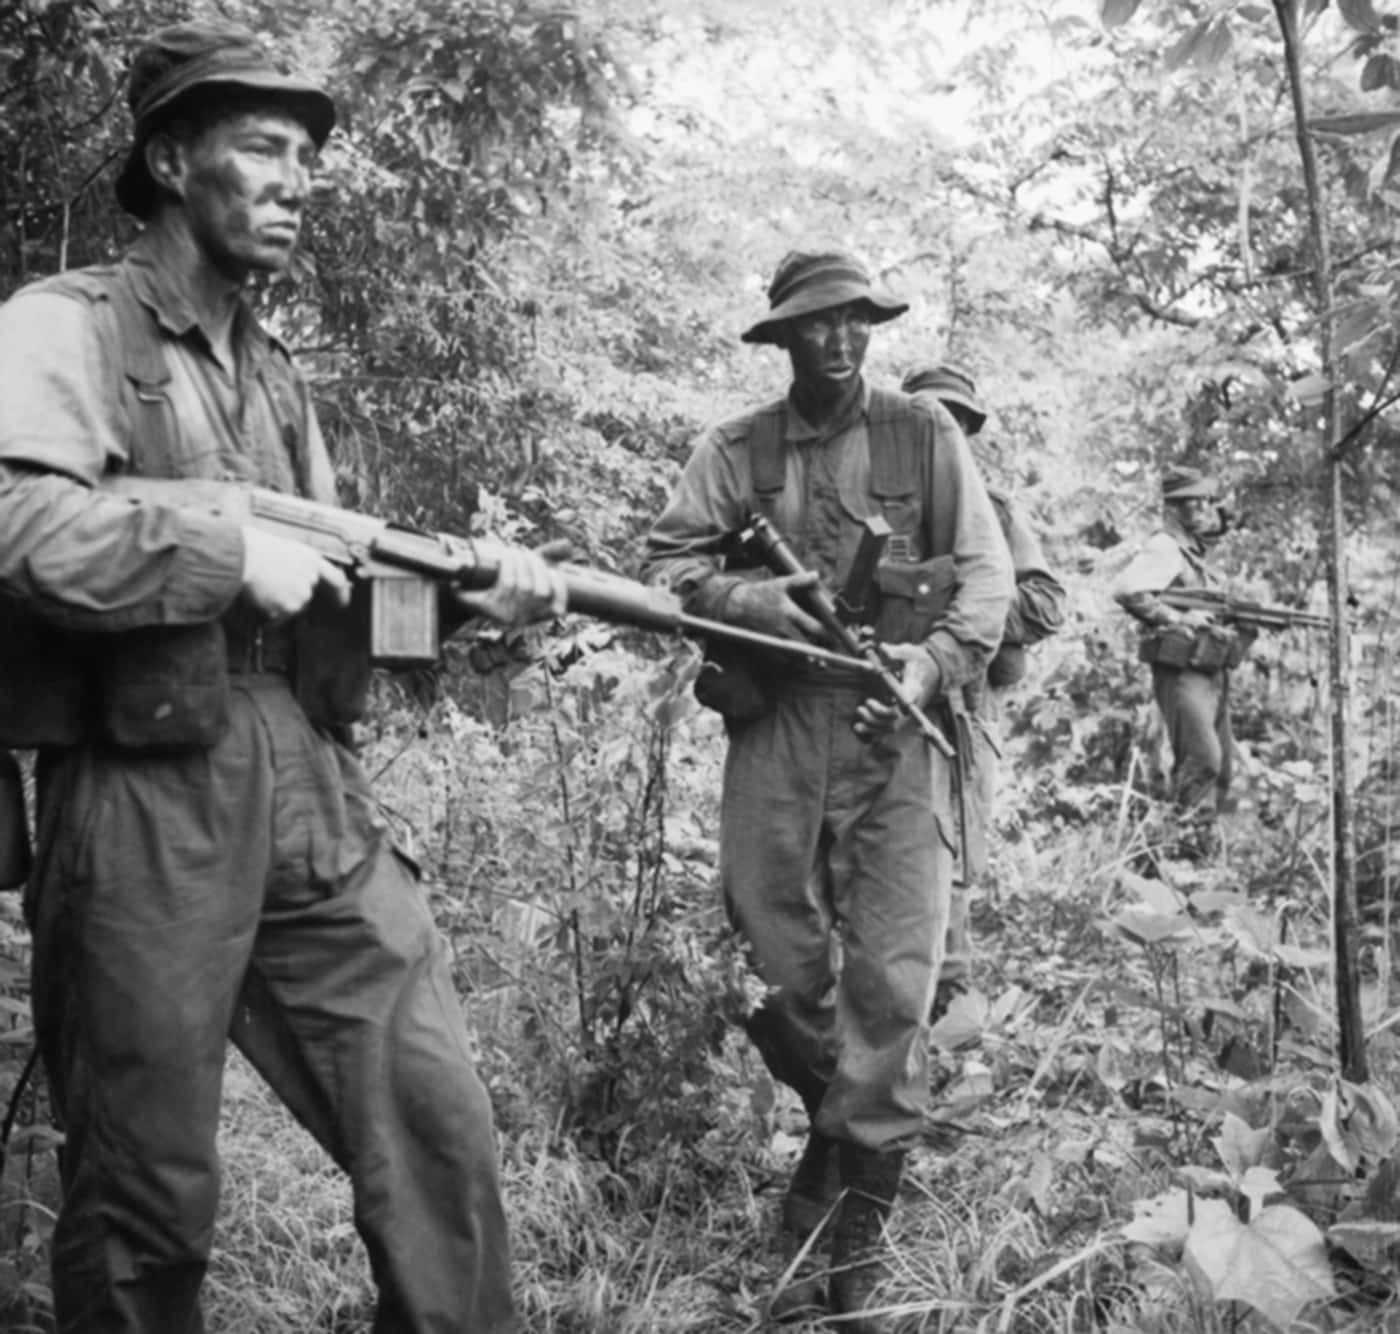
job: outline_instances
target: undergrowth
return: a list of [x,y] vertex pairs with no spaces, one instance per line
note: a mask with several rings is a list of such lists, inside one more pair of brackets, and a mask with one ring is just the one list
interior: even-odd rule
[[[1169,821],[1152,785],[1141,716],[1130,709],[1126,758],[1119,714],[1094,711],[1121,660],[1075,658],[1072,644],[1013,705],[992,876],[974,894],[977,982],[933,1032],[939,1095],[891,1225],[891,1273],[881,1292],[900,1330],[979,1334],[1247,1334],[1275,1328],[1245,1300],[1220,1298],[1167,1234],[1140,1238],[1144,1208],[1225,1200],[1245,1227],[1242,1143],[1274,1186],[1261,1199],[1293,1208],[1324,1236],[1353,1219],[1385,1221],[1380,1176],[1394,1151],[1381,1126],[1369,1138],[1326,1100],[1347,1094],[1331,1079],[1329,979],[1311,770],[1279,768],[1266,737],[1248,744],[1244,802],[1227,821],[1228,863],[1203,869],[1173,860]],[[759,995],[713,892],[721,729],[690,700],[693,653],[650,662],[606,638],[570,660],[520,667],[495,684],[497,721],[487,723],[426,682],[385,688],[364,753],[391,822],[419,862],[449,941],[479,1063],[496,1108],[518,1295],[530,1334],[722,1334],[756,1330],[781,1262],[772,1245],[779,1198],[806,1131],[800,1106],[770,1079],[734,1024]],[[222,1144],[226,1178],[207,1296],[208,1326],[225,1334],[279,1331],[368,1334],[374,1300],[344,1181],[236,1056],[230,1062]],[[38,1080],[22,1098],[0,1197],[0,1326],[45,1331],[47,1244],[54,1200],[53,1135]],[[1298,1309],[1293,1329],[1340,1334],[1398,1326],[1385,1241],[1369,1262],[1328,1241],[1334,1292]],[[1368,993],[1378,1085],[1392,1084],[1397,1060],[1386,938],[1373,934]],[[0,947],[12,1051],[24,1050],[23,935],[12,898],[0,906]],[[1329,1175],[1320,1153],[1356,1154]]]

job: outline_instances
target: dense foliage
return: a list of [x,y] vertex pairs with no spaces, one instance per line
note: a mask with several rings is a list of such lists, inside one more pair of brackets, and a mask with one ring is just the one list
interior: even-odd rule
[[[917,1162],[899,1291],[917,1329],[1284,1329],[1338,1291],[1329,1328],[1394,1299],[1394,1125],[1382,1093],[1336,1080],[1328,982],[1326,644],[1296,633],[1262,641],[1235,686],[1243,774],[1225,870],[1205,879],[1171,861],[1147,687],[1105,581],[1154,520],[1156,470],[1169,459],[1203,463],[1230,481],[1241,519],[1220,557],[1244,595],[1321,607],[1323,566],[1321,402],[1330,387],[1343,413],[1352,576],[1353,714],[1371,1045],[1378,1072],[1395,1073],[1389,892],[1395,872],[1394,669],[1395,223],[1400,24],[1370,0],[1298,4],[1335,272],[1336,382],[1323,381],[1307,220],[1274,6],[1242,0],[1111,0],[1047,6],[1023,0],[582,0],[572,8],[530,0],[21,0],[0,8],[0,296],[39,274],[112,256],[131,233],[109,200],[127,134],[121,75],[134,36],[163,21],[216,13],[246,22],[327,80],[340,105],[298,271],[259,297],[310,369],[347,502],[439,528],[487,526],[530,541],[566,535],[583,558],[627,570],[697,425],[781,384],[782,360],[736,343],[780,254],[818,238],[856,248],[915,302],[911,316],[879,331],[869,369],[878,381],[944,353],[972,367],[995,411],[980,457],[1030,510],[1071,590],[1071,628],[1043,648],[1010,704],[993,888],[979,896],[980,988],[938,1033],[948,1082],[930,1142],[959,1150]],[[573,623],[452,646],[441,679],[384,683],[366,747],[386,805],[428,871],[496,1104],[532,1329],[749,1329],[768,1258],[752,1247],[801,1121],[731,1030],[755,991],[711,893],[721,732],[690,700],[694,650]],[[297,1147],[255,1169],[264,1202],[232,1181],[214,1297],[221,1329],[364,1329],[368,1296],[344,1207]],[[42,1328],[54,1137],[38,1083],[13,1100],[28,1047],[25,935],[12,897],[0,901],[0,1096],[19,1116],[0,1190],[0,1323]],[[240,1096],[229,1153],[240,1163],[292,1133]],[[1266,1248],[1306,1277],[1280,1305]],[[1244,1280],[1211,1268],[1223,1247],[1241,1248]]]

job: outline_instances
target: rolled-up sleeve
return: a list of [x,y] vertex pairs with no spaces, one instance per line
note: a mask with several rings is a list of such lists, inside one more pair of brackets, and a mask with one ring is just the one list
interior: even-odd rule
[[1000,641],[1014,592],[1014,578],[1010,554],[990,498],[962,434],[949,420],[937,427],[935,448],[952,451],[950,466],[932,472],[953,482],[956,489],[953,554],[956,586],[948,611],[925,640],[923,645],[938,666],[945,691],[977,679]]
[[46,619],[76,629],[114,632],[144,625],[194,624],[219,618],[239,594],[244,558],[241,526],[231,519],[103,494],[100,480],[126,457],[117,424],[122,389],[103,358],[91,310],[85,301],[62,294],[22,293],[0,307],[0,380],[7,388],[0,400],[0,592],[21,600]]
[[1014,572],[1015,593],[1004,631],[1004,641],[1014,644],[1031,645],[1057,633],[1064,625],[1066,589],[1050,570],[1040,544],[1024,514],[1014,502],[1007,501],[1008,520],[1005,533]]
[[647,537],[642,577],[677,593],[687,614],[720,619],[727,597],[742,577],[722,573],[723,550],[727,540],[742,527],[750,504],[751,484],[746,462],[730,436],[716,428],[700,435],[668,504]]

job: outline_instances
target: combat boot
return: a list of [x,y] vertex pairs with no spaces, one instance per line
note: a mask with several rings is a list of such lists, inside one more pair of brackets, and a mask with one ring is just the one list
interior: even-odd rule
[[780,1248],[785,1271],[801,1258],[793,1277],[773,1294],[768,1310],[769,1318],[778,1321],[808,1318],[826,1311],[826,1290],[824,1280],[812,1270],[820,1268],[820,1238],[813,1235],[828,1221],[840,1191],[839,1157],[835,1140],[811,1130],[782,1202]]
[[879,1316],[858,1316],[869,1307],[873,1291],[886,1274],[884,1228],[895,1200],[903,1170],[905,1155],[903,1150],[879,1152],[843,1142],[840,1146],[841,1182],[844,1192],[836,1220],[831,1260],[830,1302],[835,1313],[859,1317],[839,1324],[844,1334],[886,1334],[890,1326]]

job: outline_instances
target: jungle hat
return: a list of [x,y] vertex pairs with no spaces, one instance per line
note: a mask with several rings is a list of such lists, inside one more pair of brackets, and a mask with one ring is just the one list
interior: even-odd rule
[[743,342],[756,344],[780,342],[780,328],[784,322],[803,315],[853,302],[862,302],[868,306],[872,323],[884,323],[906,312],[909,305],[875,288],[866,267],[852,255],[842,252],[813,252],[791,251],[779,263],[767,292],[770,305],[768,314],[740,335]]
[[116,199],[124,210],[143,221],[154,213],[160,192],[145,163],[145,147],[154,133],[169,123],[181,103],[191,91],[223,88],[261,95],[302,122],[319,149],[335,124],[335,107],[327,93],[305,76],[284,72],[252,31],[232,24],[189,22],[163,28],[149,35],[136,51],[131,68],[127,98],[134,122],[134,141],[115,185]]
[[1200,469],[1184,466],[1174,466],[1165,472],[1162,479],[1162,497],[1165,502],[1195,498],[1215,498],[1218,493],[1217,483]]
[[975,381],[964,369],[950,363],[942,363],[908,372],[901,383],[901,388],[906,394],[929,393],[944,403],[954,405],[961,409],[967,420],[966,431],[970,436],[979,433],[987,419],[987,413],[978,395]]

